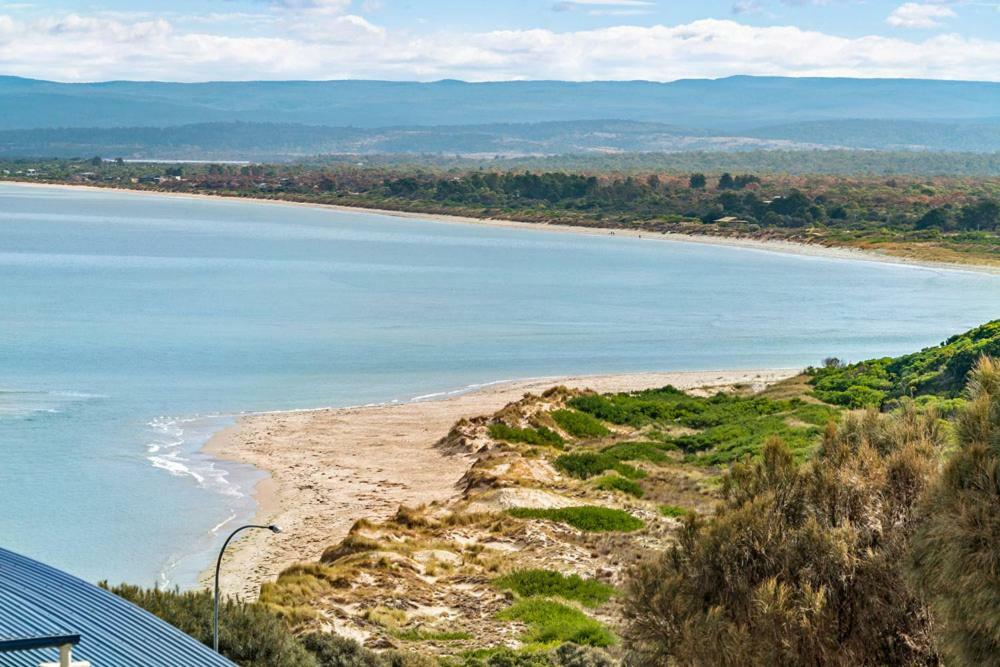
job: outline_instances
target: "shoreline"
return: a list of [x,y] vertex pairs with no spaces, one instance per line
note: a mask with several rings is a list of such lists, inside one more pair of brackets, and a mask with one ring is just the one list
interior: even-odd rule
[[799,256],[871,262],[927,269],[957,271],[1000,275],[1000,265],[922,260],[892,255],[877,251],[845,247],[835,247],[780,240],[764,240],[718,236],[584,226],[543,222],[528,222],[495,218],[480,218],[438,213],[424,213],[408,211],[255,197],[205,193],[159,191],[110,186],[8,180],[0,179],[0,183],[26,187],[75,189],[136,194],[138,195],[246,202],[287,206],[297,206],[351,213],[361,213],[449,224],[474,225],[596,236],[611,236],[729,247]]
[[[254,486],[253,497],[257,505],[255,523],[280,525],[283,533],[275,535],[262,531],[247,532],[227,549],[221,581],[226,594],[255,600],[261,583],[273,580],[280,572],[297,562],[316,562],[326,548],[339,542],[357,520],[364,518],[381,520],[392,516],[401,504],[415,505],[447,500],[457,494],[456,484],[474,461],[470,456],[440,451],[435,445],[459,419],[491,414],[528,392],[537,393],[558,385],[604,392],[641,390],[671,384],[682,389],[718,389],[744,383],[760,387],[797,374],[799,369],[681,371],[535,378],[488,383],[456,392],[443,392],[424,398],[366,406],[255,413],[238,417],[236,424],[214,434],[201,450],[218,461],[251,465],[267,475]],[[198,580],[203,585],[210,583],[212,571],[204,570]]]

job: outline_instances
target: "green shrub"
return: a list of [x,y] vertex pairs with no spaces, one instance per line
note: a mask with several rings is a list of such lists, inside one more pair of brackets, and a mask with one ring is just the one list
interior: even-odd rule
[[640,499],[644,494],[644,492],[640,485],[629,479],[616,475],[609,475],[599,478],[595,483],[595,488],[602,490],[616,490],[627,494]]
[[390,667],[389,660],[363,647],[358,642],[334,634],[314,632],[302,636],[300,640],[304,647],[315,656],[319,667]]
[[[378,667],[417,666],[428,664],[418,656],[394,652],[377,654],[352,640],[329,633],[310,633],[296,638],[285,622],[263,604],[226,599],[220,610],[220,652],[235,663],[249,667]],[[145,609],[206,645],[211,645],[213,597],[208,590],[183,592],[148,589],[125,584],[112,587],[101,584],[113,593]]]
[[661,515],[673,518],[683,518],[692,514],[693,514],[693,511],[677,505],[666,504],[664,505],[660,505],[658,509]]
[[667,461],[669,457],[664,453],[664,445],[659,443],[647,442],[623,442],[604,448],[602,452],[620,461],[637,460],[645,460],[657,463]]
[[578,506],[574,507],[541,509],[537,508],[514,508],[507,511],[514,517],[525,519],[543,519],[564,523],[586,532],[630,532],[638,530],[644,527],[644,523],[627,512],[621,510],[594,506]]
[[839,427],[828,428],[814,457],[807,463],[798,463],[792,451],[775,438],[766,444],[758,460],[733,465],[721,484],[722,502],[712,519],[693,518],[678,534],[679,544],[634,568],[623,599],[630,664],[737,665],[939,665],[930,637],[931,625],[923,601],[905,584],[902,565],[914,524],[917,498],[933,478],[947,437],[937,418],[912,409],[891,415],[846,416]]
[[[220,652],[235,663],[265,667],[315,667],[319,664],[316,659],[290,631],[284,622],[263,605],[226,599],[220,610]],[[123,584],[108,589],[113,593],[141,607],[210,647],[212,640],[212,622],[213,596],[208,590],[183,592],[148,589]]]
[[619,462],[616,458],[605,453],[591,452],[580,452],[560,456],[553,462],[556,468],[578,479],[587,479],[601,474],[609,470],[614,470],[623,476],[632,479],[638,479],[644,477],[645,473],[631,466]]
[[585,579],[575,574],[567,576],[555,571],[541,569],[516,570],[494,580],[494,585],[501,589],[510,590],[523,597],[559,597],[569,600],[575,600],[588,607],[596,607],[607,602],[616,592],[613,586],[591,579]]
[[824,401],[853,408],[866,407],[881,407],[890,399],[931,394],[945,398],[954,398],[960,395],[970,371],[981,356],[1000,356],[1000,320],[995,320],[962,334],[954,336],[937,346],[927,348],[919,352],[895,358],[875,359],[849,365],[834,364],[820,369],[810,369],[814,395]]
[[502,423],[494,423],[489,426],[489,435],[497,440],[503,440],[509,442],[517,442],[535,445],[544,445],[557,447],[562,447],[565,441],[559,434],[545,427],[531,428],[515,428]]
[[921,501],[906,567],[909,582],[929,604],[938,646],[947,665],[981,665],[996,664],[1000,649],[1000,580],[996,574],[1000,569],[1000,483],[1000,362],[984,357],[970,376],[966,405],[956,415],[955,428],[959,447],[946,464],[944,470]]
[[530,598],[519,601],[498,615],[503,620],[517,620],[529,626],[529,630],[521,639],[526,642],[546,645],[565,642],[571,642],[576,644],[602,647],[614,644],[616,640],[613,634],[600,623],[578,610],[560,603],[540,598]]
[[571,435],[578,438],[597,438],[604,437],[610,434],[610,430],[602,424],[599,420],[588,414],[573,410],[561,409],[552,411],[550,415],[562,429]]

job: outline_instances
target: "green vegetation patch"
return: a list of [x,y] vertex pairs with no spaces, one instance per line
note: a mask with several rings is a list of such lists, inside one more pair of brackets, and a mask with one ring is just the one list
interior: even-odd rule
[[509,442],[517,442],[535,445],[545,445],[560,448],[564,445],[564,440],[559,434],[544,426],[536,428],[515,428],[502,423],[494,423],[489,426],[489,433],[492,438]]
[[616,638],[606,627],[577,609],[557,602],[540,598],[529,598],[518,602],[498,615],[499,619],[519,621],[529,626],[529,630],[521,639],[526,642],[538,644],[554,644],[564,642],[570,642],[582,645],[605,647],[616,643]]
[[652,442],[623,442],[604,448],[603,453],[612,457],[620,461],[639,460],[644,460],[656,463],[661,463],[667,461],[669,457],[665,453],[665,448],[673,445]]
[[576,410],[560,409],[549,413],[559,426],[569,434],[577,438],[598,438],[608,436],[611,432],[606,426],[593,416]]
[[694,513],[692,510],[676,505],[669,504],[659,505],[659,511],[662,516],[673,518],[683,518]]
[[594,458],[602,456],[617,460],[645,460],[658,463],[668,460],[667,450],[674,446],[687,452],[689,462],[705,465],[720,465],[758,454],[766,440],[776,436],[781,437],[800,459],[804,459],[817,443],[825,425],[838,419],[839,410],[831,406],[807,403],[800,398],[776,399],[760,396],[744,396],[720,393],[707,398],[690,396],[670,386],[659,389],[627,394],[589,395],[572,399],[575,408],[605,420],[638,428],[650,425],[665,428],[682,426],[698,432],[678,437],[663,436],[664,442],[632,442],[613,445],[588,459],[569,459],[563,462],[563,469],[581,479],[601,473],[595,469],[603,465],[605,470],[615,469],[606,459]]
[[640,498],[644,495],[644,491],[639,484],[629,479],[616,475],[608,475],[595,480],[595,488],[603,490],[615,490],[623,492],[633,497]]
[[644,472],[626,464],[621,463],[618,459],[605,453],[591,452],[579,452],[560,456],[553,461],[556,468],[573,477],[584,480],[601,474],[609,470],[613,470],[630,479],[638,479],[645,476]]
[[514,571],[494,580],[494,585],[501,589],[513,591],[522,597],[558,597],[579,602],[588,607],[597,607],[607,602],[617,591],[614,587],[599,581],[583,578],[576,574],[566,575],[552,570],[538,569],[527,569]]
[[512,516],[524,519],[541,519],[564,523],[586,532],[631,532],[643,528],[645,524],[641,520],[622,510],[593,506],[578,506],[562,508],[513,508],[507,511]]
[[954,398],[960,395],[970,370],[981,356],[1000,356],[1000,320],[995,320],[960,335],[953,336],[940,345],[928,348],[916,353],[895,358],[876,359],[848,365],[841,364],[836,360],[830,360],[821,368],[810,370],[814,396],[824,401],[852,408],[884,406],[888,401],[902,397],[931,395],[943,398]]

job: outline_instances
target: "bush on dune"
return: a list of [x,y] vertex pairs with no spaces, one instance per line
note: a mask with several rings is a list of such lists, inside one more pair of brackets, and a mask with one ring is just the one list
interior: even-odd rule
[[1000,357],[1000,320],[995,320],[965,333],[954,336],[937,346],[927,348],[919,352],[895,358],[876,359],[849,365],[831,363],[823,368],[811,370],[815,397],[827,402],[854,408],[883,406],[892,400],[907,396],[933,395],[945,398],[960,396],[970,372],[979,358],[985,356]]
[[509,515],[523,519],[537,519],[548,520],[567,524],[585,532],[631,532],[643,528],[645,524],[641,520],[622,510],[593,506],[572,507],[542,509],[538,508],[515,508],[508,510]]
[[536,428],[520,428],[512,427],[502,423],[494,423],[489,426],[489,433],[494,439],[536,445],[562,447],[565,440],[557,433],[543,426]]
[[577,438],[597,438],[604,437],[610,434],[610,430],[595,417],[579,411],[567,409],[559,409],[548,413],[564,431]]
[[910,581],[928,600],[935,622],[935,636],[948,664],[963,665],[995,664],[1000,652],[1000,496],[1000,364],[985,358],[972,373],[966,394],[967,404],[955,419],[959,448],[920,505],[921,517],[913,538],[913,547],[907,563]]
[[623,476],[630,479],[640,479],[646,474],[632,466],[620,462],[616,457],[606,453],[590,452],[577,452],[558,457],[552,462],[556,468],[573,477],[585,480],[610,470],[614,470]]
[[583,578],[576,574],[566,575],[553,570],[535,569],[513,571],[494,580],[494,585],[501,589],[511,590],[523,597],[560,597],[567,600],[574,600],[588,607],[596,607],[608,601],[615,593],[614,587],[596,580]]
[[677,546],[633,571],[625,595],[626,638],[632,664],[823,665],[927,664],[936,661],[927,609],[907,587],[900,566],[915,524],[916,501],[933,476],[946,439],[938,419],[909,407],[892,415],[850,415],[837,427],[830,425],[812,462],[801,465],[779,439],[767,443],[758,462],[737,464],[722,480],[723,501],[714,520],[687,517]]
[[[292,633],[284,621],[262,604],[226,599],[220,611],[220,652],[235,663],[245,667],[427,667],[435,663],[414,654],[405,654],[393,651],[378,654],[363,647],[355,641],[327,633],[310,633],[299,637]],[[213,597],[209,591],[168,591],[125,585],[111,587],[101,584],[113,593],[143,608],[206,645],[211,645]]]
[[613,634],[600,623],[578,610],[560,603],[540,598],[529,598],[516,603],[499,614],[500,619],[517,620],[526,624],[530,630],[523,636],[523,641],[540,644],[551,644],[557,642],[569,642],[581,645],[603,647],[613,645],[616,640]]

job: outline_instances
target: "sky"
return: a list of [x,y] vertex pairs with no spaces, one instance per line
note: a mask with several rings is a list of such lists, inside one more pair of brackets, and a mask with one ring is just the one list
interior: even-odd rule
[[746,75],[891,77],[1000,81],[1000,0],[543,0],[174,0],[167,2],[135,0],[0,0],[0,74],[73,82],[120,79],[182,81],[312,79],[466,80],[475,81],[539,79],[586,80],[671,80]]

